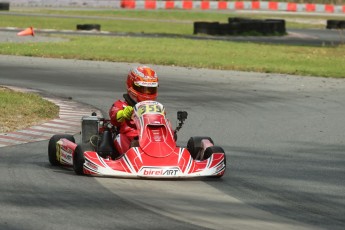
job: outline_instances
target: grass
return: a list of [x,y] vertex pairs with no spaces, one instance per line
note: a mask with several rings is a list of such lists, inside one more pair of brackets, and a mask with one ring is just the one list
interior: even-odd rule
[[22,43],[20,44],[0,43],[0,52],[3,54],[46,57],[109,61],[118,62],[133,62],[192,67],[235,70],[252,71],[272,73],[279,73],[344,78],[345,74],[343,70],[343,66],[345,58],[345,46],[333,47],[314,47],[292,46],[271,45],[248,43],[221,41],[160,38],[159,39],[145,38],[121,37],[65,36],[70,41],[55,43]]
[[59,109],[56,105],[50,102],[43,99],[38,95],[31,93],[16,92],[4,87],[0,87],[0,133],[12,131],[30,126],[46,120],[52,119],[57,117]]

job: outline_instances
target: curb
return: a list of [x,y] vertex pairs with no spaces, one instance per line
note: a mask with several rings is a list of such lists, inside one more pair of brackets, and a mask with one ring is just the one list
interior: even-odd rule
[[[59,117],[41,124],[32,126],[24,129],[6,133],[0,133],[0,148],[3,147],[15,145],[41,141],[50,139],[53,135],[58,134],[69,134],[73,135],[81,132],[81,120],[82,116],[89,116],[92,112],[96,112],[100,116],[102,115],[101,111],[94,108],[94,107],[66,99],[55,98],[49,97],[41,97],[59,106]],[[38,92],[33,90],[28,90],[5,86],[8,88],[13,89],[18,91],[31,92]]]
[[121,0],[121,7],[128,9],[135,9],[154,10],[158,9],[169,10],[173,9],[194,10],[196,9],[201,10],[253,10],[276,11],[298,12],[317,13],[345,13],[345,5],[321,4],[305,3],[283,2],[271,1],[267,2],[261,1],[205,1],[181,0],[170,0],[166,1],[152,0]]

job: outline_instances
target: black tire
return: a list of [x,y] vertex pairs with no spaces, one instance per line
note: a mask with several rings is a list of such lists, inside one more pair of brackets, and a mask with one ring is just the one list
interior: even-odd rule
[[345,29],[345,20],[341,20],[338,25],[338,28],[341,29]]
[[220,33],[220,29],[219,22],[194,22],[194,34],[199,34],[215,35],[219,35]]
[[286,33],[286,24],[284,19],[267,19],[264,21],[269,22],[275,22],[275,33],[278,33],[280,35],[285,35]]
[[73,160],[73,168],[76,174],[78,175],[82,175],[84,174],[83,170],[83,166],[85,161],[84,156],[84,151],[81,145],[77,145],[77,146],[74,153]]
[[0,2],[0,11],[9,11],[10,7],[10,3],[4,2]]
[[187,145],[187,149],[190,153],[194,160],[200,160],[198,155],[202,147],[201,145],[201,141],[204,139],[205,139],[209,140],[212,144],[214,144],[213,140],[209,137],[197,136],[195,137],[191,137],[188,141]]
[[[257,35],[262,34],[262,23],[264,23],[260,20],[252,20],[250,21],[243,21],[237,22],[239,24],[239,33],[242,35]],[[237,23],[235,22],[233,22],[233,23]]]
[[273,35],[276,31],[276,22],[269,21],[265,21],[264,23],[263,21],[262,28],[262,34],[267,35]]
[[60,165],[60,163],[57,159],[56,153],[57,149],[56,148],[56,144],[60,139],[64,138],[74,143],[75,143],[75,140],[73,136],[68,134],[59,134],[51,137],[48,144],[48,158],[51,165],[56,166]]
[[230,24],[222,23],[220,23],[219,26],[219,34],[222,35],[230,35],[231,33]]
[[327,20],[326,30],[327,29],[338,29],[339,27],[339,25],[340,21],[338,20]]
[[93,30],[100,31],[101,29],[101,25],[99,24],[78,24],[76,28],[78,29],[76,30],[84,30],[89,31]]
[[208,28],[208,26],[209,22],[194,22],[194,25],[193,23],[194,27],[193,34],[207,34]]
[[211,22],[209,25],[207,34],[212,35],[220,35],[220,23],[218,22]]

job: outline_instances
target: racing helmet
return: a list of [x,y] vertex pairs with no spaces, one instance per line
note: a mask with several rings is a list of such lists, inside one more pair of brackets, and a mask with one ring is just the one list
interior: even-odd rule
[[157,94],[158,84],[158,78],[155,71],[149,67],[145,66],[140,66],[130,70],[128,74],[126,86],[127,86],[127,92],[131,99],[132,99],[136,102],[139,102],[147,100],[156,100],[158,93]]

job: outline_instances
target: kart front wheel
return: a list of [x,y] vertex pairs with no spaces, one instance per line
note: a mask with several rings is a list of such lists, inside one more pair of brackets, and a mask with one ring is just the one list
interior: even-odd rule
[[203,156],[204,160],[209,158],[214,153],[222,153],[226,154],[225,153],[222,147],[216,146],[211,146],[205,149],[207,150],[204,151],[204,155]]
[[74,143],[75,143],[75,140],[73,136],[68,134],[59,134],[51,137],[48,144],[48,158],[51,165],[56,166],[61,165],[59,161],[58,161],[56,144],[60,139],[64,138]]
[[204,159],[207,159],[213,155],[211,154],[218,153],[224,153],[224,163],[225,167],[223,172],[220,174],[212,176],[212,177],[217,178],[219,178],[223,176],[225,172],[226,166],[226,157],[225,152],[222,147],[216,146],[212,146],[207,148],[206,149],[204,152]]
[[204,160],[199,158],[201,157],[199,156],[203,146],[202,145],[202,140],[207,139],[205,140],[209,140],[212,144],[214,143],[212,139],[209,137],[197,136],[195,137],[191,137],[188,141],[187,145],[187,149],[190,153],[193,159],[198,160]]
[[83,149],[81,145],[77,145],[77,146],[74,153],[73,158],[73,168],[76,174],[78,175],[82,175],[84,174],[83,170],[83,166],[85,161],[84,157],[84,153]]

